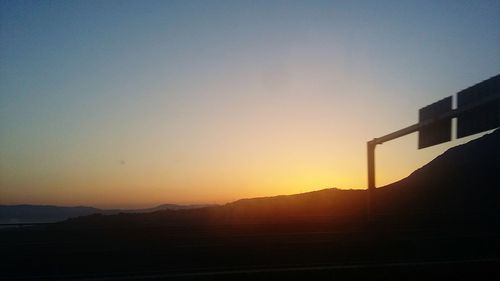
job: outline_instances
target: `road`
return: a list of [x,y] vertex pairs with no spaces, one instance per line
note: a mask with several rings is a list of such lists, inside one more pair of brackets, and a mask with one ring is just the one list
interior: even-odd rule
[[272,280],[285,278],[289,280],[320,279],[333,276],[356,280],[367,276],[386,280],[388,276],[409,280],[421,280],[433,276],[472,277],[479,272],[486,272],[492,277],[500,266],[500,232],[497,228],[452,226],[437,228],[380,228],[346,227],[340,230],[324,225],[262,226],[243,226],[193,227],[169,227],[73,228],[27,227],[0,230],[0,250],[4,258],[0,264],[0,280],[209,280]]

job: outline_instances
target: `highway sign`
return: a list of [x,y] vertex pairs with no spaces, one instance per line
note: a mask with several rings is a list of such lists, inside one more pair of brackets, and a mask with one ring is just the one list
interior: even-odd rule
[[487,98],[491,98],[495,96],[499,97],[473,109],[465,112],[458,116],[457,121],[457,138],[463,137],[500,127],[500,74],[459,92],[457,95],[457,110],[474,103],[478,102]]
[[[438,144],[452,140],[451,139],[451,118],[447,118],[442,120],[437,120],[434,122],[419,129],[418,149],[420,149]],[[430,120],[436,119],[446,113],[452,111],[452,97],[450,96],[439,101],[420,109],[419,112],[419,124]]]

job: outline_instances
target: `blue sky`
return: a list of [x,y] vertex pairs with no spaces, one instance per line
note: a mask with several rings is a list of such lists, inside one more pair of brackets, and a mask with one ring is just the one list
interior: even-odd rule
[[[243,197],[291,193],[328,187],[363,188],[365,183],[365,141],[416,122],[418,108],[500,73],[500,5],[498,1],[73,1],[0,1],[0,190],[4,203],[43,203],[111,206],[146,205],[161,203],[225,202]],[[378,182],[383,184],[402,178],[458,141],[419,151],[415,149],[415,135],[381,149]]]

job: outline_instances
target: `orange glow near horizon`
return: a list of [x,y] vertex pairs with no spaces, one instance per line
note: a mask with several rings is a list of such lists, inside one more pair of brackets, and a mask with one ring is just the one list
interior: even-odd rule
[[[221,204],[245,198],[293,194],[328,188],[364,189],[366,185],[365,152],[363,142],[359,142],[359,149],[354,149],[349,144],[345,144],[346,149],[316,137],[310,146],[301,137],[295,137],[294,142],[287,144],[274,140],[270,143],[258,143],[263,140],[255,138],[253,143],[234,142],[225,146],[211,149],[204,153],[199,152],[176,159],[169,166],[162,157],[156,157],[153,151],[113,161],[106,162],[99,153],[78,156],[80,168],[75,169],[75,163],[67,159],[52,159],[60,165],[52,170],[37,171],[35,166],[31,172],[33,177],[22,182],[14,171],[2,176],[4,182],[12,181],[27,185],[36,180],[38,188],[26,194],[9,193],[2,191],[3,198],[11,199],[0,203],[8,204],[89,205],[104,208],[144,208],[166,203],[189,204]],[[449,143],[421,151],[416,151],[416,134],[381,146],[377,148],[377,186],[381,186],[403,178],[441,153],[453,144]],[[402,155],[413,155],[410,160],[401,158]],[[470,137],[459,142],[463,143],[474,137]]]
[[[277,1],[229,1],[225,2],[157,1],[130,1],[118,8],[112,3],[40,3],[5,1],[0,18],[0,204],[86,205],[100,207],[149,207],[160,204],[225,203],[243,198],[291,194],[329,188],[366,189],[366,141],[413,124],[418,120],[418,109],[498,73],[499,31],[491,27],[500,23],[495,7],[457,3],[450,14],[448,4],[399,3],[390,9],[380,4],[359,5],[351,1],[300,1],[291,5]],[[447,149],[470,138],[418,151],[415,134],[376,148],[377,187],[405,177]]]

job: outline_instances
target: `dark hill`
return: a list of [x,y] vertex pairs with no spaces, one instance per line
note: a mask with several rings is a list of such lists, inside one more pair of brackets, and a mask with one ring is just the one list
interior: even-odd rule
[[[498,174],[500,170],[500,129],[478,139],[450,149],[406,178],[392,184],[377,189],[377,214],[402,216],[419,214],[436,215],[478,215],[498,216],[500,212],[497,202],[500,202],[500,178]],[[169,210],[143,214],[123,214],[115,216],[94,216],[72,220],[73,222],[98,223],[106,224],[121,223],[200,224],[227,224],[301,222],[357,221],[366,219],[367,196],[365,190],[348,190],[326,189],[317,191],[293,195],[245,199],[219,206],[187,210]]]
[[487,214],[500,214],[500,209],[498,205],[500,198],[500,130],[497,130],[480,138],[450,149],[406,178],[377,190],[378,202],[378,209],[382,212],[410,212],[453,214],[472,214],[476,213]]
[[148,213],[123,213],[115,215],[94,215],[73,219],[57,224],[11,228],[0,231],[0,250],[6,258],[0,265],[0,279],[21,280],[97,280],[141,280],[145,279],[172,280],[320,280],[336,278],[350,280],[410,280],[477,279],[481,275],[497,281],[500,264],[500,233],[498,177],[499,166],[500,130],[476,140],[449,150],[403,180],[377,190],[378,203],[377,214],[373,220],[366,220],[367,192],[363,190],[345,190],[329,189],[295,195],[241,200],[221,206],[184,210],[165,210]]
[[21,223],[44,222],[55,222],[64,220],[73,217],[83,216],[103,212],[103,210],[91,207],[82,206],[70,207],[66,207],[46,205],[31,205],[25,204],[23,205],[0,205],[0,223]]
[[161,210],[178,210],[200,208],[209,206],[211,205],[187,205],[163,204],[152,208],[136,209],[100,209],[92,207],[82,206],[69,207],[65,206],[39,205],[32,205],[25,204],[21,205],[0,205],[0,223],[48,223],[62,221],[71,218],[96,214],[102,214],[109,215],[123,213],[144,213],[153,212]]

